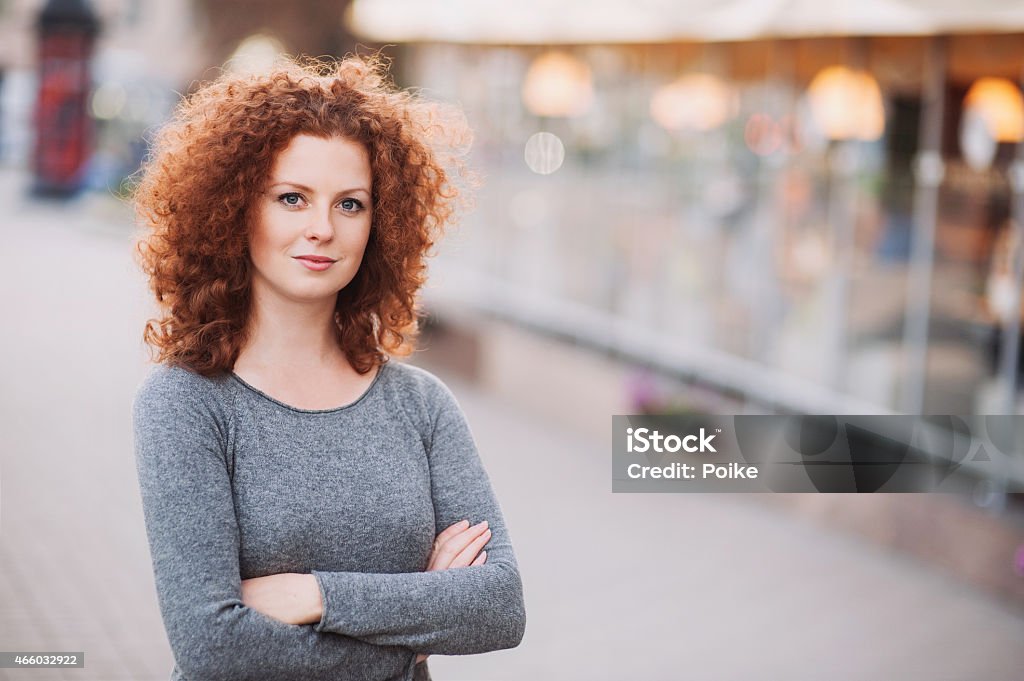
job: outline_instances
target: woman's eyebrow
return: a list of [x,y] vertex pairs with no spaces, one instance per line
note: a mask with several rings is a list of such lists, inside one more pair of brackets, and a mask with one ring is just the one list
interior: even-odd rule
[[[282,185],[287,185],[301,190],[311,194],[315,193],[315,190],[303,184],[289,181],[278,181],[269,186],[274,187]],[[363,187],[355,187],[350,189],[346,189],[338,192],[338,194],[348,194],[356,192],[362,192],[368,195],[371,194],[369,190]]]

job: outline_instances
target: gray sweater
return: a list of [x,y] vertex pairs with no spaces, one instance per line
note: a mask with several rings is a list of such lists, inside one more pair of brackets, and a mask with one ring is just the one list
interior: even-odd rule
[[[133,408],[136,462],[160,609],[176,663],[170,679],[193,681],[295,680],[370,681],[429,679],[425,663],[414,665],[416,653],[464,655],[515,647],[525,634],[525,614],[521,580],[507,529],[463,414],[450,390],[428,371],[392,360],[384,364],[365,394],[347,406],[325,410],[298,409],[278,401],[229,372],[211,379],[181,368],[156,365],[138,391]],[[324,604],[322,619],[315,625],[286,625],[242,604],[240,580],[284,572],[309,573],[316,577]],[[425,572],[435,535],[464,518],[474,524],[487,519],[492,532],[485,565]]]

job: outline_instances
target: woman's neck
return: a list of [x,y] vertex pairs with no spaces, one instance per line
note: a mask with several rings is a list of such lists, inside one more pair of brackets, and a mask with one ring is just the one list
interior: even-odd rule
[[312,370],[348,364],[345,356],[338,344],[334,327],[334,308],[323,306],[254,306],[254,312],[249,321],[249,330],[246,341],[235,363],[236,372],[239,367],[261,372],[269,369],[288,370]]

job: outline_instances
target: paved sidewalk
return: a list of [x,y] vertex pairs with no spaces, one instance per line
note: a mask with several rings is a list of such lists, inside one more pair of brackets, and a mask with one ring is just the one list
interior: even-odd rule
[[[480,656],[430,658],[433,678],[459,680],[779,679],[783,680],[926,679],[1011,681],[1024,678],[1024,614],[931,570],[859,540],[837,535],[738,495],[611,495],[606,442],[585,442],[551,425],[526,416],[445,375],[463,405],[507,517],[524,577],[528,615],[527,637],[519,648]],[[132,263],[125,215],[100,203],[57,208],[28,204],[16,194],[18,175],[0,169],[0,198],[6,207],[0,222],[0,316],[6,329],[0,341],[0,609],[0,650],[86,651],[85,670],[0,670],[0,679],[159,680],[167,679],[172,661],[157,609],[131,450],[130,403],[147,366],[139,335],[148,310],[147,292]]]

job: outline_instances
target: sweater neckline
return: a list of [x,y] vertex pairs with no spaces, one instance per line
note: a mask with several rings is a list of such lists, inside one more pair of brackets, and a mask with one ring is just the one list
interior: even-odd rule
[[385,361],[379,367],[372,381],[360,396],[350,403],[336,407],[324,409],[305,409],[290,405],[266,393],[245,381],[232,370],[228,373],[235,381],[245,388],[277,406],[293,412],[307,414],[327,414],[341,412],[353,408],[363,401],[375,388],[390,363]]

